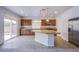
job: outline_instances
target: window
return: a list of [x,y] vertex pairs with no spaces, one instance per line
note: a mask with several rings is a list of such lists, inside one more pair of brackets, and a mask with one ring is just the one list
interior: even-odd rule
[[16,20],[14,19],[12,19],[8,17],[5,17],[4,20],[4,40],[7,40],[15,36],[16,36],[17,33],[16,28],[17,30],[16,25],[17,27]]

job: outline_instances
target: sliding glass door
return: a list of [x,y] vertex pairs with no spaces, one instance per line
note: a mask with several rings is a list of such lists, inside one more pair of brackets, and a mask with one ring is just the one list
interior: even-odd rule
[[4,40],[7,40],[11,38],[11,20],[7,18],[4,18]]
[[15,36],[16,36],[17,32],[16,29],[17,23],[16,25],[16,20],[6,17],[4,19],[4,40],[7,40]]
[[15,20],[12,20],[11,23],[11,37],[15,37],[17,33],[17,29],[16,31],[17,28],[17,25]]

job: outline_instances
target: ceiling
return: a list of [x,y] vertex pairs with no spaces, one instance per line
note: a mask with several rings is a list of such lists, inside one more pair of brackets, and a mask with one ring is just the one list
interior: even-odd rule
[[21,16],[23,16],[29,18],[39,18],[40,16],[40,10],[44,9],[49,8],[49,13],[51,10],[52,17],[55,16],[56,16],[62,13],[72,7],[73,6],[6,6],[4,7],[15,13]]

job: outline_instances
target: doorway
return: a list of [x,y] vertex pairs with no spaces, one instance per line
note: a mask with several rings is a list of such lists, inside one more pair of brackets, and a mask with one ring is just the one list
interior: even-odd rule
[[16,36],[16,29],[17,23],[16,25],[16,20],[13,19],[8,17],[4,17],[4,41],[11,39],[11,38]]

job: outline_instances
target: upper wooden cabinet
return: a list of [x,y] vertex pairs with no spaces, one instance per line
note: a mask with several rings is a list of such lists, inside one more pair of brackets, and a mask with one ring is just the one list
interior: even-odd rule
[[46,21],[48,20],[46,19],[41,19],[41,25],[44,26],[49,25],[56,26],[56,19],[48,19],[50,21]]
[[28,26],[26,25],[32,25],[32,19],[21,19],[21,26],[26,26],[24,25]]

